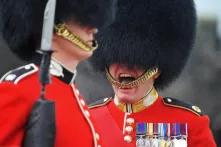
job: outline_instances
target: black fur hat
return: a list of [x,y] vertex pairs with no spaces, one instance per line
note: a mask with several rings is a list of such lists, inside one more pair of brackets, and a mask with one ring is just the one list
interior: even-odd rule
[[[39,49],[41,39],[41,35],[43,23],[43,15],[47,0],[0,0],[0,32],[3,38],[6,42],[11,50],[15,53],[21,58],[25,60],[30,60],[36,49]],[[83,25],[88,25],[94,27],[100,28],[109,24],[112,22],[115,16],[115,12],[116,0],[57,0],[56,9],[55,23],[63,22],[73,20]]]
[[194,42],[196,25],[196,14],[193,0],[120,0],[118,3],[118,10],[115,21],[112,25],[99,34],[98,39],[100,42],[100,48],[96,50],[91,60],[95,68],[102,71],[111,64],[116,63],[126,65],[129,67],[137,66],[143,69],[148,69],[154,67],[158,67],[161,73],[161,74],[155,82],[156,88],[161,88],[165,86],[178,76],[185,64]]

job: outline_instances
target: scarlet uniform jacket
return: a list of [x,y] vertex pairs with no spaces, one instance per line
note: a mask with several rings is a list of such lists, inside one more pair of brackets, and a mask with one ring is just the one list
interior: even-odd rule
[[[100,143],[99,138],[92,123],[91,116],[85,103],[84,99],[80,96],[79,92],[73,82],[75,75],[65,69],[59,64],[53,61],[50,68],[51,76],[51,83],[46,88],[46,98],[51,100],[55,102],[56,132],[55,147],[86,147],[99,146]],[[18,147],[22,146],[23,137],[24,135],[28,118],[33,105],[36,101],[39,96],[40,92],[40,84],[39,80],[38,67],[34,64],[30,64],[23,66],[9,72],[2,77],[0,87],[0,147]]]
[[[94,119],[99,128],[97,128],[99,132],[102,139],[102,142],[105,147],[136,147],[136,123],[142,122],[151,123],[187,123],[188,126],[187,131],[187,141],[188,147],[216,147],[213,136],[210,130],[209,125],[209,120],[207,116],[200,113],[201,111],[197,106],[193,106],[173,98],[164,98],[157,95],[157,97],[145,103],[150,103],[144,107],[140,102],[135,106],[131,105],[128,107],[118,103],[114,97],[114,99],[110,98],[101,99],[90,106],[90,111],[95,118]],[[130,106],[131,111],[130,113],[126,112]]]

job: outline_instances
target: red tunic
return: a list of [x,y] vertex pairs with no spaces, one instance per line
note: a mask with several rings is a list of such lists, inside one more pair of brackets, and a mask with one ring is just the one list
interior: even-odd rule
[[[135,146],[136,142],[136,136],[135,138],[136,130],[135,125],[137,122],[156,123],[187,123],[188,127],[188,139],[187,144],[188,142],[188,147],[216,147],[213,136],[209,127],[209,118],[205,115],[202,116],[197,114],[190,111],[184,107],[174,106],[176,105],[170,105],[166,104],[162,97],[158,97],[158,99],[151,105],[145,109],[139,112],[129,114],[125,113],[119,109],[111,99],[107,100],[104,104],[100,104],[92,106],[90,111],[94,117],[95,123],[99,126],[98,130],[102,139],[102,143],[103,143],[105,147],[121,146],[130,147]],[[123,131],[127,126],[126,122],[129,118],[134,119],[133,130],[131,134],[132,138],[132,142],[128,143],[124,141],[124,138],[127,133],[123,133]]]
[[[56,122],[56,132],[55,147],[88,147],[97,146],[99,143],[93,124],[91,122],[91,116],[88,112],[88,108],[85,104],[84,100],[79,94],[79,92],[73,84],[68,84],[62,81],[58,78],[52,75],[51,84],[46,87],[46,98],[47,98],[55,102]],[[13,81],[13,74],[8,74],[4,81],[0,85],[0,119],[1,117],[0,126],[0,147],[18,147],[22,145],[23,138],[25,131],[25,126],[26,122],[31,110],[34,103],[39,96],[40,89],[40,85],[38,77],[38,71],[37,67],[32,64],[31,67],[32,67],[31,72],[26,72],[21,75]]]

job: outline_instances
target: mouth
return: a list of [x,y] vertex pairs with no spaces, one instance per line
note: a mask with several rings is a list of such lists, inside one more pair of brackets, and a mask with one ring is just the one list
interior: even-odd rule
[[123,84],[126,84],[131,82],[135,80],[136,80],[136,76],[135,78],[133,75],[125,73],[121,73],[120,75],[119,73],[118,81]]
[[88,46],[89,45],[92,46],[93,42],[93,40],[91,40],[87,41]]
[[131,74],[125,73],[115,74],[115,77],[112,76],[109,72],[107,68],[105,68],[107,78],[113,86],[114,86],[121,89],[129,89],[137,87],[142,84],[146,81],[152,77],[156,74],[158,73],[158,68],[152,68],[148,70],[141,75],[138,76],[138,75],[134,73],[135,74],[129,73]]
[[97,48],[98,44],[96,40],[89,40],[91,41],[87,41],[87,43],[90,47],[95,48]]

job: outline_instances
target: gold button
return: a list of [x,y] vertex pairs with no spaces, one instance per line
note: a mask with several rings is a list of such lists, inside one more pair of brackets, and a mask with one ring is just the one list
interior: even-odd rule
[[83,106],[85,106],[85,101],[81,99],[80,101]]
[[129,126],[127,126],[126,128],[125,126],[125,131],[129,133],[131,133],[133,131],[133,127]]
[[30,65],[26,65],[24,68],[27,70],[28,70],[32,67]]
[[98,141],[99,139],[100,138],[98,133],[95,133],[95,136]]
[[200,113],[201,113],[201,109],[197,106],[192,106],[192,109],[197,112]]
[[78,89],[76,89],[76,93],[79,97],[79,93],[80,94]]
[[126,121],[126,123],[130,125],[134,124],[134,119],[132,118],[127,118]]
[[167,100],[170,104],[172,101],[172,99],[168,98]]
[[132,137],[128,135],[124,136],[124,141],[128,143],[131,143],[132,141]]
[[90,113],[86,110],[85,111],[86,116],[90,117]]

